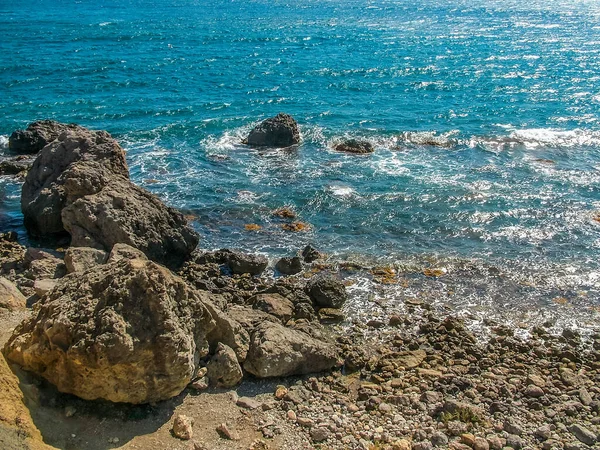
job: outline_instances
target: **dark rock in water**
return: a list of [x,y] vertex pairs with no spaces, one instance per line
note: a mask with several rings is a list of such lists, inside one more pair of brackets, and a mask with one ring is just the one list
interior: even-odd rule
[[280,259],[277,263],[275,267],[280,273],[287,275],[293,275],[298,273],[302,271],[302,264],[300,258],[296,256],[297,257],[285,257]]
[[299,129],[296,121],[288,114],[281,113],[276,116],[265,120],[255,127],[250,133],[244,143],[251,146],[287,147],[299,143],[300,139]]
[[170,265],[178,265],[194,250],[198,242],[198,234],[188,226],[183,215],[174,209],[166,206],[155,196],[130,182],[124,152],[117,142],[105,131],[93,131],[78,127],[66,131],[40,152],[27,176],[22,190],[21,203],[26,228],[33,236],[44,237],[69,232],[72,246],[91,247],[108,251],[117,243],[125,243],[141,250],[153,260]]
[[304,248],[302,252],[302,256],[304,260],[306,263],[310,263],[322,257],[324,255],[311,245],[309,244]]
[[[210,337],[218,327],[227,325],[216,317],[225,314],[216,310],[209,295],[192,289],[181,279],[165,268],[144,258],[123,258],[99,265],[77,275],[62,278],[48,294],[35,314],[18,326],[4,348],[5,356],[25,369],[43,376],[61,391],[73,394],[85,399],[104,399],[115,402],[144,403],[163,400],[179,394],[190,382],[197,372],[200,360],[209,354],[209,349],[213,344]],[[224,329],[219,335],[227,336]]]
[[330,369],[338,364],[338,355],[334,345],[317,340],[303,332],[293,330],[272,322],[261,322],[253,331],[248,356],[244,364],[244,369],[250,373],[260,378],[284,376],[317,372]]
[[231,251],[226,257],[226,263],[234,274],[243,274],[247,273],[253,275],[259,275],[265,270],[268,264],[268,259],[264,256],[260,255],[246,254],[241,252]]
[[66,124],[50,120],[43,120],[31,123],[26,130],[16,130],[10,135],[8,147],[11,152],[23,154],[35,154],[55,139],[66,130],[78,130],[83,128],[75,124]]
[[32,164],[31,160],[15,158],[16,159],[5,160],[0,163],[0,175],[16,175],[21,174],[27,172],[31,168]]
[[307,285],[307,293],[317,306],[328,308],[340,308],[348,298],[344,284],[336,278],[330,275],[321,275],[313,278]]
[[373,153],[374,149],[373,145],[369,142],[364,140],[349,139],[345,141],[336,145],[334,150],[349,153],[362,154]]
[[344,320],[344,316],[343,312],[339,309],[331,308],[321,308],[318,313],[320,321],[324,323],[333,323],[340,322]]

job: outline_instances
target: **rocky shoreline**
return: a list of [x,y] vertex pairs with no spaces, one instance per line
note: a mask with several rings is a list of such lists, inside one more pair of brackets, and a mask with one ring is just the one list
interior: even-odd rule
[[[38,386],[31,392],[16,390],[12,372],[1,375],[10,382],[11,404],[22,405],[0,416],[0,441],[11,444],[7,448],[35,448],[42,440],[60,448],[144,448],[147,442],[135,443],[135,433],[124,443],[115,436],[91,444],[38,431],[22,404],[34,410],[59,411],[65,419],[96,420],[95,402],[114,402],[114,410],[134,414],[145,409],[170,412],[156,432],[161,446],[172,448],[283,448],[416,449],[574,449],[597,448],[600,430],[600,332],[584,338],[569,329],[557,337],[541,327],[533,328],[529,340],[518,339],[507,326],[490,324],[490,338],[475,337],[460,319],[435,313],[425,302],[414,303],[406,314],[341,325],[348,294],[338,266],[329,264],[320,252],[310,246],[273,264],[282,277],[263,276],[269,262],[265,257],[232,250],[198,251],[199,237],[182,215],[130,181],[123,150],[108,133],[44,120],[11,135],[11,148],[35,157],[25,176],[21,204],[28,233],[54,243],[53,249],[27,248],[18,243],[16,233],[0,234],[0,306],[4,322],[12,326],[2,336],[3,354],[25,386]],[[261,123],[248,135],[248,144],[284,146],[297,144],[300,135],[292,117],[282,114]],[[189,405],[195,396],[241,420],[216,424]],[[374,279],[385,285],[395,276],[391,268],[368,268]],[[349,142],[338,151],[367,153],[373,150],[361,142]],[[166,405],[174,399],[182,403],[179,408]],[[253,396],[236,394],[248,390]]]

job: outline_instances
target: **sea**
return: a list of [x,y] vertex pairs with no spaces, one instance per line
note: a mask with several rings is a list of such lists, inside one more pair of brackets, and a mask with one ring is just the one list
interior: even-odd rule
[[[598,329],[600,316],[600,3],[596,0],[201,0],[59,0],[0,0],[0,152],[6,153],[9,133],[39,119],[53,119],[109,131],[125,149],[132,180],[184,212],[200,235],[202,249],[235,248],[267,255],[273,263],[281,256],[292,256],[309,243],[327,254],[329,263],[340,264],[352,298],[345,311],[353,319],[380,317],[421,304],[467,318],[474,326],[495,320],[524,330],[534,325]],[[256,123],[281,111],[292,115],[299,122],[302,142],[288,149],[254,149],[241,142]],[[0,231],[15,230],[28,243],[19,207],[20,181],[0,176]],[[371,155],[351,155],[333,151],[335,144],[346,138],[366,139],[376,147]],[[272,211],[282,207],[292,208],[306,227],[298,232],[286,230]],[[376,266],[392,277],[379,281],[367,269]]]

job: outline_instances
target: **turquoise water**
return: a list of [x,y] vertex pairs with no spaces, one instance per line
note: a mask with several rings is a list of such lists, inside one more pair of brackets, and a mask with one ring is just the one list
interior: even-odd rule
[[[36,119],[50,118],[110,131],[126,149],[133,180],[194,217],[194,225],[202,235],[202,247],[238,247],[275,256],[292,253],[309,241],[338,258],[419,267],[430,265],[448,269],[447,277],[423,281],[433,294],[447,287],[451,303],[469,308],[487,303],[521,311],[539,307],[582,313],[582,321],[597,321],[600,302],[600,224],[594,218],[600,207],[600,4],[596,1],[354,1],[184,1],[27,2],[0,0],[0,134],[5,136]],[[241,138],[261,119],[282,111],[292,114],[301,125],[302,145],[288,150],[252,150],[240,144]],[[22,229],[18,203],[19,184],[5,179],[0,182],[0,229]],[[342,155],[330,150],[335,142],[348,135],[372,140],[377,152],[369,156]],[[285,232],[270,211],[285,205],[292,206],[311,229],[299,233]],[[249,223],[261,225],[259,232],[244,230]],[[567,298],[567,306],[557,306],[556,298]]]

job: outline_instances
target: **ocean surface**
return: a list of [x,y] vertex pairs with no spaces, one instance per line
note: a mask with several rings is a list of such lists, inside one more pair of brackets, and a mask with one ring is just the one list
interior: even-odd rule
[[[597,328],[600,316],[600,2],[593,0],[458,0],[390,1],[386,0],[104,1],[0,1],[0,151],[6,151],[7,135],[35,120],[49,118],[110,131],[126,149],[132,180],[186,213],[202,236],[202,248],[234,247],[263,253],[272,258],[293,254],[309,242],[330,255],[332,260],[395,267],[399,283],[379,285],[362,273],[346,273],[354,300],[347,308],[349,314],[374,316],[403,308],[403,299],[430,301],[438,307],[480,320],[496,317],[527,325],[543,323]],[[280,112],[292,114],[300,124],[303,143],[291,149],[250,149],[240,141],[260,120]],[[0,231],[16,229],[26,241],[19,208],[20,184],[12,178],[0,178]],[[377,150],[370,156],[338,154],[331,147],[346,136],[369,139]],[[271,211],[284,205],[293,208],[309,229],[299,232],[286,231]],[[247,223],[261,226],[258,231],[246,230]],[[427,267],[439,276],[424,276]]]

